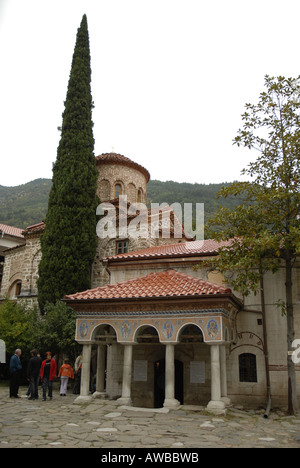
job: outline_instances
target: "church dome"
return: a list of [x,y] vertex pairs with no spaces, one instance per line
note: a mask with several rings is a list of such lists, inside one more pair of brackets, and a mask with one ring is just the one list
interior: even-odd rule
[[120,154],[115,153],[111,152],[113,153],[104,153],[96,157],[96,165],[101,164],[99,165],[108,164],[121,165],[133,168],[141,172],[145,176],[147,184],[149,182],[150,178],[150,174],[147,169],[146,169],[142,166],[128,158]]
[[129,203],[134,203],[139,202],[146,203],[146,186],[150,179],[150,175],[147,169],[123,155],[111,152],[113,153],[105,153],[96,157],[96,163],[99,174],[98,179],[98,188],[97,192],[101,201],[115,200],[121,195],[126,195]]

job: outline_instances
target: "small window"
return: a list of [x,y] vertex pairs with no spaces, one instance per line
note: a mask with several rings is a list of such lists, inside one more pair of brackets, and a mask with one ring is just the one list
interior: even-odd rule
[[143,199],[142,201],[143,195],[142,189],[139,189],[138,192],[138,203],[142,203]]
[[256,355],[249,353],[244,353],[239,356],[239,368],[240,382],[257,382],[257,370]]
[[121,184],[116,184],[115,187],[115,198],[119,198],[120,196],[121,194],[122,196],[122,188]]
[[127,253],[128,251],[128,241],[119,241],[117,242],[117,246],[116,250],[118,255],[120,254]]

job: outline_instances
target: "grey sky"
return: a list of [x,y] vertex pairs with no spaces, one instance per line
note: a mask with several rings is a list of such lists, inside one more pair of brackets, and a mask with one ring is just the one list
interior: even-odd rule
[[112,151],[118,152],[147,167],[153,179],[206,183],[240,180],[240,171],[257,154],[231,146],[240,124],[245,102],[256,102],[263,87],[264,75],[298,76],[300,0],[252,0],[217,0],[213,1],[189,0],[0,0],[0,156],[0,185],[17,185],[41,177],[51,178],[59,137],[57,127],[61,125],[61,117],[77,30],[83,14],[88,14],[92,65],[92,90],[95,107],[93,114],[96,155]]

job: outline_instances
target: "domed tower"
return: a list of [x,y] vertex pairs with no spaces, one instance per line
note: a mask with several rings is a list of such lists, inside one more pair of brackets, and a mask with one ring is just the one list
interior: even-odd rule
[[101,202],[117,199],[121,195],[127,195],[127,200],[130,204],[138,202],[146,203],[147,193],[146,186],[150,179],[150,174],[145,168],[126,157],[122,155],[114,153],[105,153],[96,157],[96,164],[99,172],[97,193]]

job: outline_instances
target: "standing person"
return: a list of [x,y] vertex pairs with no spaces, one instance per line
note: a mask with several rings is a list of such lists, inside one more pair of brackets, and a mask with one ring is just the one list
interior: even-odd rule
[[41,381],[42,382],[43,396],[42,401],[46,401],[46,393],[48,387],[48,396],[51,401],[52,399],[53,381],[55,377],[57,368],[56,362],[52,359],[52,355],[50,351],[46,353],[46,358],[42,363],[40,371]]
[[75,365],[75,380],[73,390],[73,394],[80,394],[81,380],[82,359],[82,355],[81,354],[76,358]]
[[29,400],[33,400],[38,399],[38,389],[40,374],[40,370],[42,362],[41,358],[38,355],[38,351],[35,349],[31,351],[32,358],[31,356],[31,358],[28,365],[27,374],[30,384],[30,392],[31,396],[30,396]]
[[11,357],[10,362],[9,371],[10,369],[10,398],[21,398],[18,396],[19,384],[20,374],[22,369],[22,365],[20,359],[20,357],[22,353],[21,349],[15,349],[15,354]]
[[67,387],[69,378],[74,379],[74,375],[72,367],[70,365],[68,360],[66,359],[60,369],[59,373],[59,377],[61,377],[60,397],[61,396],[66,396],[67,392]]

